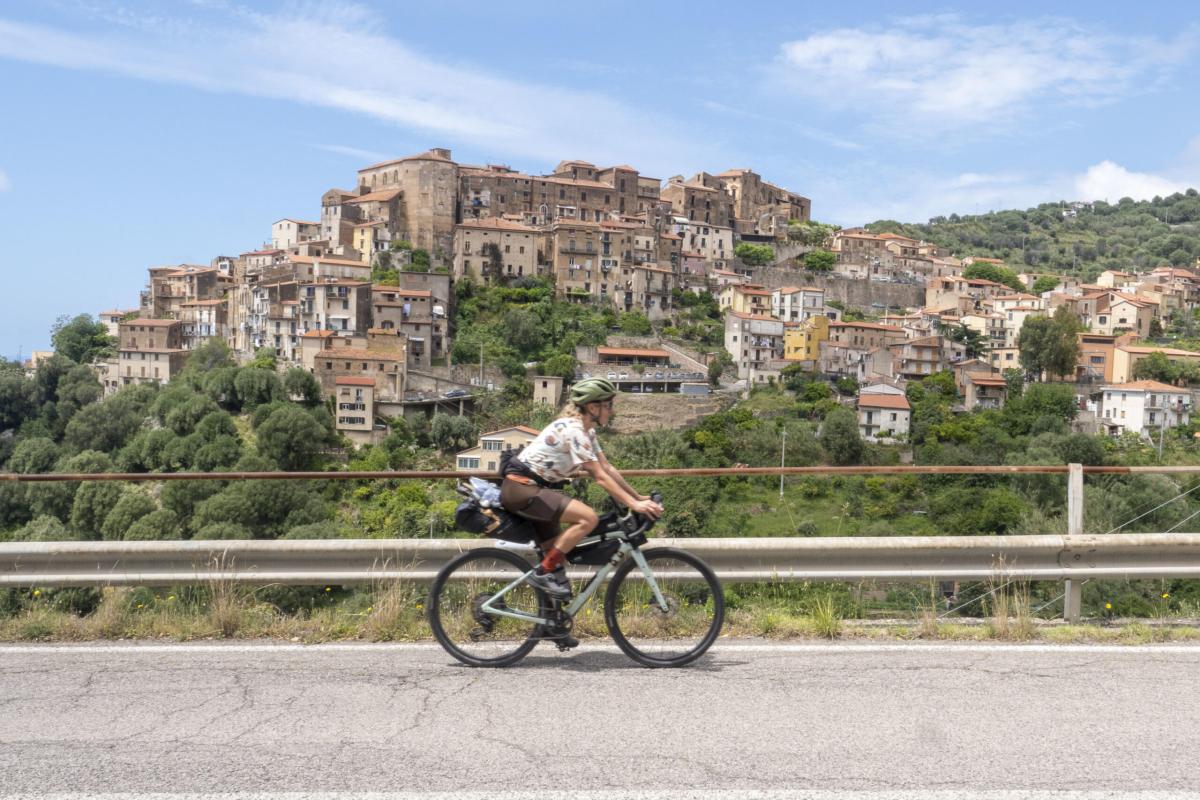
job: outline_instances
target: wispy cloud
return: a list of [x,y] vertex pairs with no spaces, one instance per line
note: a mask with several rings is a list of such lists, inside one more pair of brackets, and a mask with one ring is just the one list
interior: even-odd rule
[[797,97],[816,98],[829,107],[853,113],[868,127],[881,128],[871,122],[885,119],[897,133],[939,132],[951,127],[985,124],[1004,124],[1026,115],[1039,103],[1098,105],[1159,85],[1196,47],[1196,30],[1190,27],[1171,40],[1108,33],[1056,18],[974,26],[957,15],[906,17],[885,26],[834,29],[783,44],[771,71],[776,84]]
[[386,27],[372,12],[352,3],[292,6],[276,15],[236,8],[192,25],[178,19],[156,26],[108,23],[88,33],[0,19],[0,57],[84,70],[97,70],[145,80],[186,85],[208,91],[276,98],[364,115],[436,138],[486,147],[492,153],[533,158],[584,157],[613,163],[637,159],[648,170],[663,171],[705,161],[704,144],[693,141],[680,126],[651,109],[639,109],[600,93],[493,77],[494,69],[445,63],[423,55],[404,42],[378,33]]
[[388,154],[379,152],[350,146],[334,144],[315,144],[311,147],[321,150],[350,157],[361,161],[380,162],[394,156],[396,154]]

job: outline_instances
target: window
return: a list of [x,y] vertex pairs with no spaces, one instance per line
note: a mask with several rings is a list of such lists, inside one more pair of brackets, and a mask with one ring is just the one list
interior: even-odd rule
[[478,469],[480,464],[480,459],[477,457],[458,457],[458,467],[461,469],[465,469],[469,470],[474,469]]
[[496,440],[483,440],[483,449],[486,451],[501,451],[503,448],[503,442]]

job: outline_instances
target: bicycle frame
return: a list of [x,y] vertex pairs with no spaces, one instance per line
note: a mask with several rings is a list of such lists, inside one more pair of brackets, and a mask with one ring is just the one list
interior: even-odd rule
[[[645,558],[638,548],[633,547],[625,538],[621,536],[619,549],[608,562],[602,565],[584,588],[565,609],[568,616],[573,617],[591,597],[603,582],[630,554],[641,571],[652,591],[656,602],[661,610],[665,613],[669,610],[669,604],[663,595]],[[536,567],[510,583],[481,605],[481,609],[487,613],[498,616],[503,616],[527,622],[532,622],[549,627],[555,624],[552,620],[526,613],[496,607],[492,604],[502,599],[506,594],[522,584],[535,572]],[[578,546],[601,542],[601,536],[592,536],[584,539]]]

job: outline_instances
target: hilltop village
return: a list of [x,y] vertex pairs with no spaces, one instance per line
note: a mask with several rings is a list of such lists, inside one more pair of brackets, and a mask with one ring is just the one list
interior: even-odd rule
[[[481,347],[477,360],[455,361],[456,305],[465,285],[550,285],[555,299],[649,322],[636,336],[616,326],[603,346],[579,346],[566,374],[530,374],[535,401],[556,407],[572,378],[603,374],[631,394],[675,394],[681,402],[783,380],[800,371],[836,382],[857,410],[861,435],[881,441],[904,440],[911,420],[906,384],[944,372],[953,374],[962,410],[1003,406],[1014,382],[1054,379],[1075,383],[1081,412],[1075,424],[1086,432],[1151,436],[1188,421],[1193,396],[1168,374],[1196,368],[1200,353],[1148,343],[1171,316],[1200,306],[1200,276],[1185,267],[1163,267],[1139,273],[1107,270],[1091,285],[1063,275],[1016,272],[997,260],[956,253],[904,235],[814,223],[811,201],[745,168],[660,179],[627,165],[600,167],[582,160],[563,161],[548,175],[530,175],[503,165],[461,165],[444,148],[361,168],[349,189],[330,188],[319,199],[319,219],[282,218],[270,225],[270,240],[236,256],[215,256],[209,264],[154,267],[135,307],[105,310],[98,316],[118,342],[116,355],[96,365],[107,394],[134,383],[165,383],[182,371],[190,351],[218,338],[244,362],[267,350],[283,365],[306,368],[336,402],[336,429],[357,444],[386,436],[385,419],[445,408],[469,409],[476,390],[505,380]],[[713,304],[723,327],[723,341],[689,341],[676,335],[679,315],[699,298]],[[530,428],[487,433],[457,460],[463,470],[487,465],[487,454],[528,439]],[[1070,337],[1070,365],[1033,355],[1033,335]]]

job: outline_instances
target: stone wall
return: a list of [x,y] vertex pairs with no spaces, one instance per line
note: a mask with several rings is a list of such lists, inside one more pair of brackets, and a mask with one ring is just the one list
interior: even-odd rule
[[754,268],[752,281],[771,289],[787,286],[812,286],[824,289],[826,293],[826,300],[838,300],[848,307],[866,310],[903,307],[923,308],[925,301],[925,285],[866,281],[826,272],[817,272],[780,267]]

